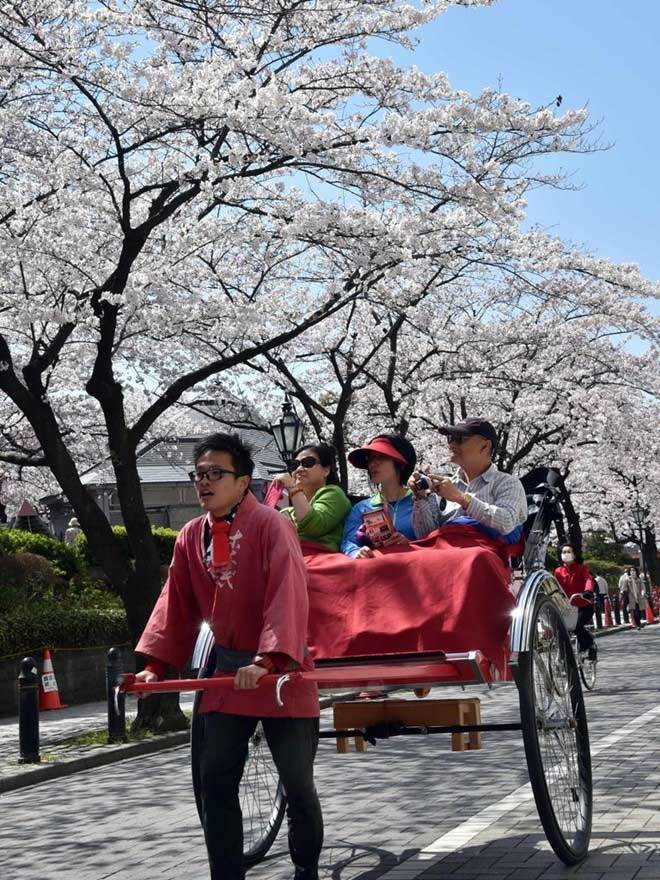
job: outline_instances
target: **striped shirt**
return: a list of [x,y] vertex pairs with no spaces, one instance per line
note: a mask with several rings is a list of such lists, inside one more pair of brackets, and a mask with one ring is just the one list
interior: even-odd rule
[[425,498],[417,499],[414,506],[413,519],[415,530],[418,534],[425,534],[461,516],[468,516],[503,535],[507,535],[527,520],[528,513],[526,493],[519,479],[509,474],[499,471],[492,463],[487,470],[469,482],[461,469],[451,480],[462,492],[471,494],[472,498],[467,509],[450,505],[451,509],[446,512],[441,511],[434,499]]

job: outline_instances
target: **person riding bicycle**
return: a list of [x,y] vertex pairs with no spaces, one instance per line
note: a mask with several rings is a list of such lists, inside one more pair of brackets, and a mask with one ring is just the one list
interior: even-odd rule
[[561,546],[561,556],[562,564],[555,569],[554,575],[571,602],[578,610],[578,617],[575,631],[580,652],[587,652],[589,660],[597,660],[597,649],[593,636],[585,627],[593,621],[595,587],[594,580],[587,567],[577,557],[575,549],[568,543]]

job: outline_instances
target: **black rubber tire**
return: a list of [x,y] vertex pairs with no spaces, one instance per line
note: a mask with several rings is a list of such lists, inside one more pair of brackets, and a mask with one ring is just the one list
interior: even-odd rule
[[556,606],[550,599],[541,596],[534,610],[531,625],[531,649],[520,655],[516,677],[518,686],[523,738],[530,780],[539,816],[547,838],[556,855],[567,865],[576,865],[587,856],[591,832],[593,801],[591,761],[586,711],[575,657],[568,634]]
[[597,675],[597,660],[591,660],[583,658],[578,655],[577,662],[580,676],[583,686],[590,691],[594,689],[596,685]]
[[[262,861],[272,846],[280,829],[286,810],[286,796],[272,761],[260,722],[250,742],[240,790],[240,797],[244,818],[244,865],[247,870]],[[198,710],[201,699],[201,692],[196,692],[193,704],[191,726],[191,770],[194,794],[199,817],[202,823],[201,781],[200,772],[204,735],[204,716],[199,714]],[[207,663],[199,672],[198,677],[208,677],[215,666],[215,652],[211,650]],[[252,820],[256,816],[256,825]]]

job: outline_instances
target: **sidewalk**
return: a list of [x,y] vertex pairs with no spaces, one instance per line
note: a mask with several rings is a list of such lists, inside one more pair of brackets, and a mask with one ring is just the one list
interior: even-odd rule
[[[189,740],[189,730],[156,735],[140,741],[99,746],[93,745],[70,746],[62,743],[67,739],[83,734],[107,729],[107,705],[106,700],[69,707],[55,711],[41,712],[39,718],[41,764],[19,764],[18,717],[0,718],[0,794],[85,770],[187,744]],[[329,706],[340,696],[347,700],[359,695],[356,690],[345,690],[321,699],[321,708]],[[181,692],[180,705],[183,711],[191,711],[195,692]],[[135,715],[136,699],[129,697],[126,706],[127,728]]]
[[[40,713],[40,749],[42,764],[18,764],[18,717],[0,718],[0,794],[88,769],[182,745],[189,741],[189,731],[182,731],[159,735],[138,742],[99,746],[62,746],[62,741],[80,734],[107,728],[107,707],[105,700],[69,707],[61,710]],[[631,629],[630,623],[593,632],[597,639]],[[181,693],[180,702],[182,709],[191,710],[194,693]],[[127,702],[127,719],[135,714],[135,701],[131,698]],[[331,705],[332,697],[322,699],[322,705]]]
[[[184,744],[189,740],[189,731],[182,731],[156,736],[138,742],[99,746],[83,745],[74,747],[61,745],[63,741],[81,734],[107,729],[107,706],[105,700],[65,708],[57,711],[41,712],[39,718],[41,764],[19,764],[18,717],[0,718],[0,794],[51,779],[62,777],[81,770],[105,765],[126,758],[146,754]],[[192,709],[194,693],[180,694],[180,704],[183,711]],[[127,700],[127,720],[135,715],[135,700]]]

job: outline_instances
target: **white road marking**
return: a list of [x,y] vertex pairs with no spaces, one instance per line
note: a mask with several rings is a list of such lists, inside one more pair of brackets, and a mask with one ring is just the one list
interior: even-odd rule
[[[500,800],[478,812],[472,817],[436,839],[419,852],[381,876],[380,880],[413,880],[434,864],[440,862],[450,854],[465,847],[471,840],[497,822],[505,815],[514,810],[524,803],[534,799],[529,781]],[[653,721],[660,715],[660,703],[651,709],[629,722],[617,731],[605,737],[591,748],[592,759],[609,749],[619,741],[626,738],[636,729]]]

